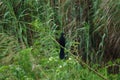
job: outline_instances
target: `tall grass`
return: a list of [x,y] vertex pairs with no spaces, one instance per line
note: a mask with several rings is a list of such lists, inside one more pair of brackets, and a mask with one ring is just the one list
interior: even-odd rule
[[[120,50],[119,45],[120,41],[119,36],[119,26],[120,21],[118,15],[119,17],[119,4],[120,6],[119,0],[87,0],[89,1],[83,0],[44,0],[0,0],[0,44],[0,79],[16,80],[21,79],[19,80],[24,80],[28,79],[33,80],[40,80],[38,79],[47,80],[75,80],[83,80],[81,79],[90,80],[105,80],[109,79],[114,80],[114,79],[119,80],[119,74],[113,75],[108,74],[107,67],[112,65],[114,61],[119,67],[119,58],[120,58],[119,51]],[[57,41],[61,32],[64,32],[66,36],[66,41],[67,41],[65,50],[69,57],[68,60],[59,60],[58,53],[59,55],[59,45]],[[110,65],[107,65],[107,62],[109,62]],[[119,68],[117,70],[119,73]]]

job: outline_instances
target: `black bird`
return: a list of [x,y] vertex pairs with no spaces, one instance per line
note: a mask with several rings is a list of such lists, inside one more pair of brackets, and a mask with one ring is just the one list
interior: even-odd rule
[[65,40],[64,33],[61,33],[61,35],[59,39],[59,44],[61,45],[60,48],[59,58],[62,59],[66,58],[65,57],[64,49],[65,45]]

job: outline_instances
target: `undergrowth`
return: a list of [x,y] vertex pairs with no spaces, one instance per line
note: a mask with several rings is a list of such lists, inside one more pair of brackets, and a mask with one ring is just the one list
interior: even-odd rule
[[[110,23],[109,22],[107,18],[108,14],[103,15],[104,11],[103,7],[98,6],[96,6],[100,4],[100,2],[96,0],[92,2],[94,3],[93,8],[95,12],[93,22],[94,26],[92,34],[90,30],[91,28],[91,24],[87,22],[86,22],[82,19],[83,17],[80,19],[81,23],[77,23],[77,19],[71,19],[78,15],[74,12],[76,5],[71,3],[70,0],[66,0],[66,2],[60,2],[57,4],[53,4],[53,0],[48,1],[46,0],[18,0],[18,3],[14,0],[0,0],[0,19],[1,17],[0,24],[0,80],[119,80],[120,78],[120,73],[116,74],[109,74],[107,68],[107,66],[103,66],[102,63],[104,48],[104,40],[108,33],[107,32],[108,28],[103,26],[105,26]],[[66,33],[66,46],[65,51],[68,56],[68,59],[64,60],[60,60],[58,54],[59,56],[59,50],[60,46],[57,39],[58,39],[60,35],[59,34],[65,29],[67,30],[63,31]],[[98,33],[97,37],[95,37],[96,41],[100,40],[99,48],[95,50],[91,48],[91,40],[90,42],[91,37],[94,37],[94,33]],[[79,48],[84,50],[85,51],[84,55],[85,55],[87,59],[87,64],[83,61],[81,56],[77,54],[77,56],[73,55],[73,53],[77,53],[78,49],[79,44]],[[120,63],[120,62],[119,58],[114,62],[110,61],[108,62],[108,66],[112,65],[115,63]],[[84,6],[82,5],[80,9],[81,15],[78,16],[81,16],[84,12]],[[117,24],[119,21],[115,23],[118,26],[110,29],[119,29],[118,25]],[[116,2],[117,10],[120,9],[118,8],[119,3]],[[80,41],[75,41],[75,39],[77,39],[80,38]],[[118,19],[116,16],[113,20],[113,21]],[[112,15],[116,14],[117,15],[118,15],[117,11]],[[67,17],[70,17],[70,23],[69,21]],[[99,35],[102,38],[98,39],[98,37]],[[111,3],[108,5],[113,5],[111,0]],[[69,10],[74,11],[69,13]],[[73,49],[72,51],[71,47],[72,45]],[[79,0],[77,1],[81,1],[83,0]],[[107,20],[108,22],[104,22]],[[65,9],[62,8],[65,7]],[[119,42],[119,37],[118,40]]]

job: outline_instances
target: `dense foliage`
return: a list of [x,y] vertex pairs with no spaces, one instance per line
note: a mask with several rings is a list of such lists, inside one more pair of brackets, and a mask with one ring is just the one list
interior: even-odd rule
[[[120,80],[120,48],[119,46],[120,42],[120,14],[120,0],[0,0],[0,80]],[[66,60],[59,60],[60,45],[58,42],[61,32],[65,32],[66,44],[64,50],[68,57]]]

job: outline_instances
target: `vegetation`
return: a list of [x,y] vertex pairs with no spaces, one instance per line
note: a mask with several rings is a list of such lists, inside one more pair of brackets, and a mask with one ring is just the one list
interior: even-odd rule
[[[0,80],[120,80],[120,46],[119,48],[120,40],[120,11],[120,0],[0,0]],[[58,42],[61,32],[65,32],[66,44],[64,48],[66,54],[68,58],[64,60],[59,60],[60,45]]]

